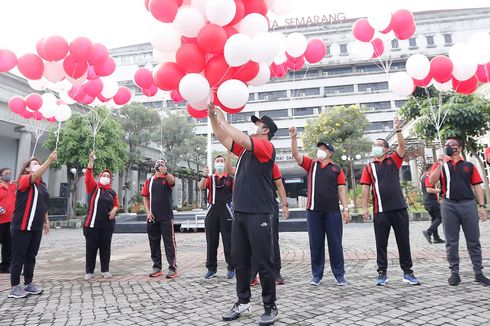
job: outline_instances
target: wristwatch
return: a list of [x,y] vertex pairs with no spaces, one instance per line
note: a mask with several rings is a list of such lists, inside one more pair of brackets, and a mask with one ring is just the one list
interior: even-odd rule
[[284,203],[283,205],[282,203],[282,206],[289,207],[288,203]]
[[479,207],[482,208],[486,208],[486,205],[484,204],[479,204]]

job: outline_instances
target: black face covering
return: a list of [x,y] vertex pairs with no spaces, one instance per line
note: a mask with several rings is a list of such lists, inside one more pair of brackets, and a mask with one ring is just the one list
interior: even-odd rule
[[451,156],[456,152],[457,152],[458,149],[457,148],[448,146],[447,148],[446,146],[446,155]]

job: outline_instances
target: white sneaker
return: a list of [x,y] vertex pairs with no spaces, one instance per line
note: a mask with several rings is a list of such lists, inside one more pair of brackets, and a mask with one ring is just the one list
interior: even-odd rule
[[103,272],[102,274],[103,278],[107,279],[112,278],[112,274],[109,272]]
[[231,321],[236,319],[240,317],[243,313],[252,311],[251,310],[251,303],[241,304],[237,301],[232,308],[221,316],[224,321]]
[[85,274],[84,280],[85,279],[87,281],[92,280],[94,278],[94,274]]

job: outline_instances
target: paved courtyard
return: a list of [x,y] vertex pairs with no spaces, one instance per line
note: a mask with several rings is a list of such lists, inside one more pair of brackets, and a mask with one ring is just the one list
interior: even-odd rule
[[[8,274],[0,274],[0,325],[229,325],[257,325],[258,316],[262,313],[260,287],[253,288],[253,311],[230,323],[221,322],[221,313],[232,306],[235,299],[235,280],[227,280],[225,264],[220,252],[218,277],[211,280],[202,279],[205,272],[205,233],[176,233],[179,278],[173,280],[151,279],[146,276],[152,268],[146,234],[114,234],[111,271],[115,276],[110,280],[102,280],[99,272],[94,281],[84,281],[84,240],[81,230],[68,230],[60,229],[43,238],[34,280],[45,288],[45,294],[18,300],[7,299],[9,284]],[[280,238],[285,284],[277,288],[279,315],[278,325],[490,325],[490,289],[475,283],[464,241],[460,244],[462,261],[461,268],[462,284],[456,288],[447,285],[448,273],[444,245],[429,245],[420,233],[429,222],[411,222],[411,240],[415,274],[422,280],[422,286],[410,286],[402,283],[394,236],[390,240],[389,252],[390,262],[388,287],[375,287],[376,270],[374,234],[371,223],[347,225],[344,230],[347,286],[337,287],[329,271],[320,287],[309,286],[310,273],[308,240],[306,233],[281,233]],[[490,222],[481,223],[484,264],[490,268]]]

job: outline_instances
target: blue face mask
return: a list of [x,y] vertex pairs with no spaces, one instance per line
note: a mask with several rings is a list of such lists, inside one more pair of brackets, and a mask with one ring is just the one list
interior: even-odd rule
[[10,182],[12,179],[12,175],[2,175],[1,178],[2,181],[6,182]]
[[373,146],[372,149],[372,155],[375,157],[379,157],[383,155],[384,153],[384,148],[377,146]]
[[220,162],[221,163],[215,163],[215,169],[219,172],[223,172],[225,167],[225,164]]

